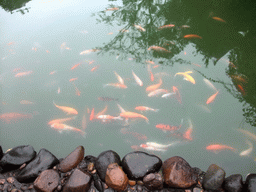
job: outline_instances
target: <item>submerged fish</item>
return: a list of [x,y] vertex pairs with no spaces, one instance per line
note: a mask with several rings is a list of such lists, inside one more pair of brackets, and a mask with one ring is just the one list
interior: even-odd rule
[[61,131],[72,131],[80,133],[84,138],[86,134],[84,131],[83,131],[77,128],[64,124],[58,123],[53,123],[55,124],[51,124],[51,127],[57,130],[61,133],[63,132]]
[[217,95],[219,92],[218,90],[216,93],[211,96],[207,99],[206,104],[212,103],[215,99]]
[[167,149],[152,147],[154,146],[150,146],[146,144],[141,144],[140,147],[143,148],[147,150],[156,151],[160,151],[165,152],[166,150]]
[[172,146],[178,142],[174,142],[166,145],[157,143],[155,142],[146,142],[146,145],[151,146],[155,148],[162,149],[166,149],[171,146]]
[[62,106],[56,105],[54,101],[53,100],[53,104],[58,108],[64,112],[68,114],[66,115],[70,114],[74,114],[77,115],[78,113],[76,109],[70,107],[64,106]]
[[217,153],[223,150],[229,150],[236,151],[236,149],[230,146],[219,144],[211,144],[213,145],[208,145],[206,148],[206,150],[215,152],[216,153]]
[[248,156],[252,153],[253,149],[253,144],[248,140],[246,140],[246,142],[249,146],[249,148],[243,151],[238,155],[242,156]]
[[159,109],[155,109],[144,106],[139,106],[135,107],[135,110],[144,111],[150,111],[148,110],[152,111],[157,112],[159,111]]
[[117,101],[120,99],[116,98],[104,97],[98,97],[98,100],[106,102],[113,101]]

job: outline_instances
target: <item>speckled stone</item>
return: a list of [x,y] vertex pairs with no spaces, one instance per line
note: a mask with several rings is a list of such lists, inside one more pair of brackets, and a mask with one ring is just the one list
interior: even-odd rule
[[84,157],[84,148],[83,146],[79,146],[65,158],[62,160],[58,166],[59,171],[64,172],[64,173],[69,171],[76,167],[83,159]]
[[59,181],[60,177],[57,171],[50,169],[52,170],[46,170],[41,173],[34,182],[34,188],[39,192],[52,192],[57,188]]
[[63,188],[63,192],[85,192],[89,191],[91,184],[91,175],[89,173],[81,171],[80,169],[76,168],[72,174],[71,175],[67,182],[64,186]]
[[196,174],[195,170],[192,168],[191,167],[187,161],[182,158],[178,156],[174,156],[164,161],[163,166],[163,174],[165,183],[170,187],[184,188],[188,188],[196,184],[198,179],[198,174]]
[[115,190],[120,191],[124,191],[126,188],[128,184],[128,180],[129,181],[127,176],[123,171],[121,167],[116,163],[114,163],[109,165],[106,172],[105,181],[107,185]]

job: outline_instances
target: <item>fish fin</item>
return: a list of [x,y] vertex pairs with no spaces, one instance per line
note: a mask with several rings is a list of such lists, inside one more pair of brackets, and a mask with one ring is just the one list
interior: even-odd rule
[[53,99],[53,104],[57,107],[56,103],[55,103]]

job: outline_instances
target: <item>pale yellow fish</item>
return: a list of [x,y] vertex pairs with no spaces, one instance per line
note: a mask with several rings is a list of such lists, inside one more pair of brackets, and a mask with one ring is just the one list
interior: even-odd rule
[[203,79],[206,84],[211,88],[216,91],[218,90],[215,88],[215,86],[207,79],[205,78]]
[[121,76],[118,75],[117,72],[114,71],[115,74],[120,84],[124,84],[124,81]]
[[246,135],[250,138],[256,141],[256,135],[247,130],[241,129],[237,129],[237,130]]
[[143,86],[143,82],[141,80],[133,71],[132,69],[132,73],[136,82],[139,86]]
[[188,74],[188,73],[192,73],[192,71],[189,71],[185,72],[180,72],[176,73],[174,77],[177,75],[181,75],[184,76],[185,80],[186,80],[192,83],[193,84],[195,84],[195,81],[193,77]]
[[243,151],[238,155],[242,156],[248,156],[252,153],[253,149],[253,144],[248,140],[246,140],[246,142],[249,146],[249,148]]

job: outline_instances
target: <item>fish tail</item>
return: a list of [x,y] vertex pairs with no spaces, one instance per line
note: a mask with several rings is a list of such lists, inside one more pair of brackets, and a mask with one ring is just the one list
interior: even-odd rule
[[150,124],[148,119],[146,119],[147,124]]
[[57,107],[58,106],[54,101],[53,99],[53,104]]
[[155,109],[152,111],[156,112],[159,112],[160,109]]

